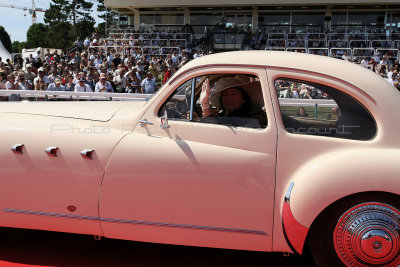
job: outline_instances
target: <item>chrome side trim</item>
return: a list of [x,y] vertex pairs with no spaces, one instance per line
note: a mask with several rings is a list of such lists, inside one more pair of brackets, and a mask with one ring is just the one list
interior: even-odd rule
[[303,250],[304,243],[308,233],[309,229],[298,222],[295,218],[292,212],[290,204],[290,199],[293,187],[294,187],[294,182],[291,182],[286,192],[284,199],[282,210],[282,222],[283,232],[287,243],[294,253],[302,254]]
[[290,203],[290,198],[292,190],[294,186],[294,182],[291,182],[288,188],[284,197],[284,202]]
[[170,223],[156,222],[137,220],[132,220],[118,219],[89,216],[76,215],[55,213],[35,211],[26,210],[10,209],[5,208],[0,212],[11,213],[25,215],[31,215],[51,217],[84,220],[97,221],[110,223],[129,224],[135,225],[154,226],[176,228],[195,230],[203,230],[223,232],[237,233],[258,235],[269,236],[264,231],[258,230],[240,229],[209,226],[190,225]]

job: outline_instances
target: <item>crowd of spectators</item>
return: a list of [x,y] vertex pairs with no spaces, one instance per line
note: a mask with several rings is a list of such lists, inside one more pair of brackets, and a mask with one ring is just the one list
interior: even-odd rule
[[[131,47],[133,41],[135,46],[139,47],[145,45],[140,43],[140,35],[132,34],[123,36],[123,40],[109,39],[99,40],[95,35],[82,41],[78,37],[75,42],[75,49],[65,56],[57,51],[51,53],[49,48],[44,56],[39,49],[36,54],[30,54],[23,71],[24,60],[17,60],[13,63],[8,60],[4,63],[0,57],[0,89],[25,90],[58,91],[91,92],[140,93],[152,94],[171,77],[173,73],[192,59],[202,56],[206,53],[202,50],[192,50],[192,43],[188,43],[185,47],[176,46],[180,49],[172,49],[163,55],[153,53],[149,51],[138,50]],[[119,52],[115,50],[115,44],[122,44],[123,51]],[[165,37],[160,32],[152,32],[154,36]],[[171,33],[169,37],[176,37],[178,33]],[[18,100],[18,97],[10,97],[9,100]]]
[[[138,93],[152,94],[163,84],[180,68],[194,58],[200,57],[206,54],[204,50],[200,49],[192,35],[180,32],[155,31],[147,32],[118,32],[111,34],[109,38],[103,39],[94,34],[82,41],[79,37],[75,41],[73,50],[65,53],[55,51],[51,53],[49,49],[42,55],[40,50],[25,59],[15,59],[15,62],[0,60],[0,89],[54,91],[95,92]],[[378,73],[399,89],[400,71],[399,62],[388,54],[378,55],[357,60],[343,52],[338,58],[365,66]],[[257,31],[252,34],[249,28],[243,41],[245,50],[259,49],[267,44],[267,33],[263,31]],[[278,93],[281,98],[324,98],[324,96],[307,88],[288,88]],[[307,41],[307,36],[300,34],[293,37],[293,43],[297,40]],[[315,36],[308,34],[308,38],[319,38],[320,33],[315,32]],[[12,95],[8,100],[18,100],[18,95]],[[277,38],[281,33],[276,33]],[[300,50],[296,52],[306,52]]]

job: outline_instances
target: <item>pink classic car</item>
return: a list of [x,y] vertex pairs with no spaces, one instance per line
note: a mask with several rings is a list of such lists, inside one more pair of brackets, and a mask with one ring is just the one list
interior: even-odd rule
[[400,93],[386,81],[368,69],[332,58],[286,52],[241,52],[210,55],[191,61],[179,70],[156,94],[146,101],[75,101],[2,103],[0,107],[1,131],[0,157],[3,165],[0,175],[0,226],[76,233],[112,238],[171,244],[271,252],[310,253],[318,266],[400,266]]

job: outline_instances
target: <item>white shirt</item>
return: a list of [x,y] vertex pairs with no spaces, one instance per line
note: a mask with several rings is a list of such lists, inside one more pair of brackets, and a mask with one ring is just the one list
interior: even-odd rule
[[79,83],[75,85],[74,93],[75,92],[93,92],[89,85],[87,84],[85,84],[82,88],[79,84]]

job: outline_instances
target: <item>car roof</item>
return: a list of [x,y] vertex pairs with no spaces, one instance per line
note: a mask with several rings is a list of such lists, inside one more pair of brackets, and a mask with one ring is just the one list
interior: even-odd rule
[[191,61],[180,69],[178,73],[182,73],[196,67],[208,65],[239,65],[244,66],[249,65],[264,66],[268,68],[295,69],[303,70],[312,74],[323,74],[349,83],[365,92],[375,100],[372,102],[380,102],[382,97],[390,98],[394,96],[400,102],[400,94],[398,94],[391,84],[372,71],[357,64],[348,62],[342,60],[329,57],[302,53],[278,51],[256,51],[238,51],[213,54],[201,57]]

